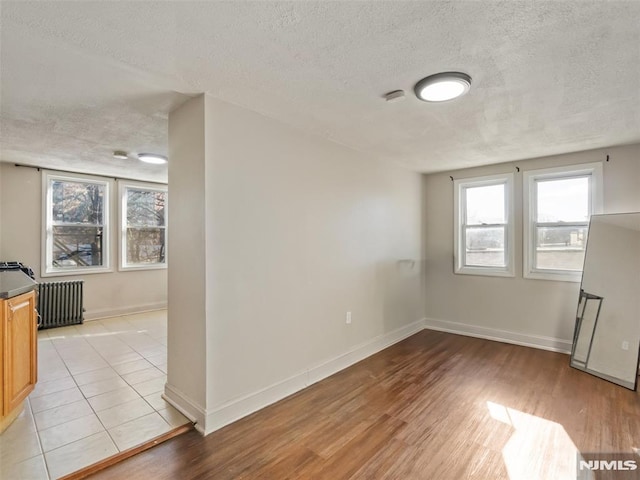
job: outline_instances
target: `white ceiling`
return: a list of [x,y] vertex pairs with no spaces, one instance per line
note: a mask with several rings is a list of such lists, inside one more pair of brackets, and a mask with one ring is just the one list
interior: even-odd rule
[[[522,159],[640,141],[640,1],[598,1],[453,1],[345,1],[115,2],[1,1],[0,157],[4,161],[165,181],[166,167],[148,167],[134,160],[117,161],[110,157],[113,150],[166,152],[167,113],[191,95],[203,91],[368,154],[418,171],[427,172]],[[464,98],[444,104],[429,104],[416,100],[411,88],[423,76],[446,70],[461,70],[473,76],[472,92]],[[386,92],[398,89],[407,91],[406,99],[388,104],[382,97]]]

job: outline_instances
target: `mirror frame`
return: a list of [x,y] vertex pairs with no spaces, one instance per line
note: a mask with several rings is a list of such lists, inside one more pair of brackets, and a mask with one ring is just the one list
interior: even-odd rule
[[[574,330],[572,346],[570,357],[570,366],[577,369],[634,391],[637,391],[638,383],[638,378],[640,371],[640,341],[638,346],[638,350],[636,355],[634,380],[633,384],[625,380],[591,369],[588,367],[591,350],[598,326],[598,322],[604,297],[585,292],[583,288],[584,282],[584,273],[588,258],[589,244],[591,237],[591,227],[594,217],[608,217],[622,215],[636,215],[640,216],[640,212],[626,212],[624,213],[602,214],[592,215],[589,224],[589,232],[585,249],[585,255],[583,265]],[[584,362],[580,361],[575,358],[576,348],[578,340],[582,327],[587,304],[589,300],[597,300],[599,303],[596,314],[586,357]],[[640,332],[640,324],[637,326]]]

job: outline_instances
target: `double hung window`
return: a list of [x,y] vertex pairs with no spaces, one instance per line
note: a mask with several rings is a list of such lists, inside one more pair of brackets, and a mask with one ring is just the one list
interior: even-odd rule
[[500,175],[459,180],[454,181],[455,195],[455,272],[466,274],[508,276],[514,276],[513,200],[513,174]]
[[137,184],[120,183],[120,214],[121,220],[120,269],[166,268],[167,262],[166,237],[166,229],[167,211],[166,207],[167,197],[167,191],[166,187],[160,187]]
[[580,281],[583,266],[590,215],[602,212],[602,164],[590,164],[524,172],[524,277],[531,278],[570,281]]
[[45,198],[43,205],[45,212],[45,229],[43,253],[44,267],[42,276],[61,274],[103,272],[109,270],[109,246],[108,223],[109,187],[108,182],[85,177],[65,177],[46,173],[43,177]]

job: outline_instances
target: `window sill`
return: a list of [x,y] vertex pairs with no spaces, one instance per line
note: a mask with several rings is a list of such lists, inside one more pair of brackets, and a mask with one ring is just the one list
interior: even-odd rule
[[464,267],[460,268],[456,268],[454,272],[455,274],[468,275],[482,276],[503,277],[511,278],[515,277],[514,272],[508,270],[502,269],[489,269],[480,267],[476,268],[472,267]]
[[580,283],[582,279],[582,272],[568,273],[570,272],[528,272],[524,274],[524,279],[555,281],[575,283]]
[[111,273],[114,271],[110,268],[88,268],[86,269],[79,269],[59,271],[45,271],[40,274],[41,278],[54,277],[74,276],[78,276],[90,274]]
[[168,267],[166,263],[165,264],[151,265],[142,265],[120,266],[118,270],[122,272],[140,271],[155,270],[166,270]]

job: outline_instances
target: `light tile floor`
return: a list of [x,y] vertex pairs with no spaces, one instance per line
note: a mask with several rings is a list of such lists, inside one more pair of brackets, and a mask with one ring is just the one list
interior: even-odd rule
[[0,476],[3,480],[56,479],[155,437],[189,421],[160,397],[166,381],[166,311],[158,311],[87,322],[82,325],[57,328],[40,331],[38,337],[38,383],[26,402],[24,411],[0,437]]

